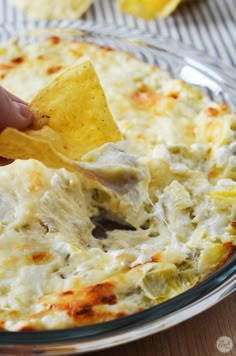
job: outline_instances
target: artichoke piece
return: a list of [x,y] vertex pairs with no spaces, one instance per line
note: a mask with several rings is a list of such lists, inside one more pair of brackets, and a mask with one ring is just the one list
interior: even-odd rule
[[170,186],[166,188],[166,192],[168,192],[170,200],[174,209],[181,209],[179,210],[190,208],[188,207],[192,207],[193,203],[192,204],[191,198],[189,192],[185,189],[183,185],[176,181],[173,181],[170,185]]
[[236,190],[229,190],[227,191],[213,191],[209,193],[209,196],[215,200],[217,201],[221,201],[227,204],[235,204],[236,202]]
[[147,272],[144,276],[139,279],[139,285],[143,291],[146,297],[150,299],[155,301],[155,303],[159,303],[163,301],[171,298],[179,294],[189,288],[196,283],[197,277],[193,275],[193,270],[189,269],[180,272],[174,264],[166,263],[156,263],[152,269]]
[[223,264],[229,255],[230,255],[234,248],[232,244],[230,243],[223,243],[225,244],[218,243],[214,243],[216,244],[212,244],[204,249],[201,254],[198,263],[198,272],[204,276],[208,274],[213,271],[222,264]]

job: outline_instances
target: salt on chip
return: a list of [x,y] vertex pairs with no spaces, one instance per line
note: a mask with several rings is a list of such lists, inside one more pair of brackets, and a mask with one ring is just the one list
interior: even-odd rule
[[181,1],[182,0],[119,0],[118,5],[119,9],[127,14],[143,18],[144,19],[149,20],[155,17],[155,16],[164,17],[168,16],[170,13],[174,11]]
[[104,93],[97,76],[90,62],[84,62],[69,68],[63,72],[36,95],[30,105],[34,117],[32,128],[28,129],[23,132],[10,128],[5,129],[0,135],[0,156],[13,159],[26,159],[31,158],[39,160],[49,167],[54,168],[64,167],[70,170],[76,170],[76,163],[72,160],[80,161],[83,155],[107,142],[116,142],[123,138],[109,110]]

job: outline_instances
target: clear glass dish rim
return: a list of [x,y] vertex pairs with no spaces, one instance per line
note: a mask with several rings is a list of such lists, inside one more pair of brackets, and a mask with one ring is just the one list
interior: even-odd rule
[[[150,308],[123,318],[97,324],[69,329],[41,331],[8,332],[0,331],[0,345],[42,345],[41,350],[53,348],[59,352],[63,350],[61,343],[70,343],[75,348],[75,352],[85,352],[109,347],[137,339],[167,328],[198,314],[221,300],[236,289],[236,255],[234,254],[227,263],[199,284],[172,299]],[[227,66],[221,61],[210,57],[195,49],[175,40],[146,33],[136,29],[111,25],[103,25],[85,21],[55,20],[51,21],[33,21],[29,23],[7,24],[0,24],[0,30],[8,34],[13,38],[18,38],[18,31],[43,30],[52,32],[58,29],[64,31],[77,31],[79,36],[84,32],[85,34],[106,36],[112,39],[128,41],[144,46],[148,49],[152,48],[161,50],[181,58],[187,63],[194,65],[200,65],[201,70],[206,69],[215,80],[226,85],[236,93],[236,71],[234,67]],[[181,314],[182,318],[175,319]]]

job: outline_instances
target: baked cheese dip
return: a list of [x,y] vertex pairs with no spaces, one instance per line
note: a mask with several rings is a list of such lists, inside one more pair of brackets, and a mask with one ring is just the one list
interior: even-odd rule
[[180,80],[172,78],[167,72],[134,58],[127,53],[76,41],[67,41],[52,36],[43,43],[20,46],[16,41],[0,48],[0,83],[10,91],[28,101],[64,69],[79,62],[90,61],[93,65],[105,92],[110,109],[125,140],[117,143],[108,143],[88,153],[84,160],[110,174],[111,165],[120,165],[119,169],[124,170],[134,163],[142,178],[128,190],[120,192],[108,186],[99,185],[81,175],[62,169],[50,169],[37,160],[17,160],[10,165],[0,168],[0,324],[1,330],[18,331],[68,328],[116,319],[145,309],[172,298],[197,284],[222,265],[234,251],[236,226],[236,115],[228,110],[227,104],[214,102]]

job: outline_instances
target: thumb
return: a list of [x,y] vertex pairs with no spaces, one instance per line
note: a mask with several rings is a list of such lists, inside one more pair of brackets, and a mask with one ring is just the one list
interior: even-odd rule
[[26,103],[15,97],[9,93],[3,88],[0,85],[0,131],[7,127],[13,127],[17,129],[24,129],[30,125],[32,120],[32,114]]

